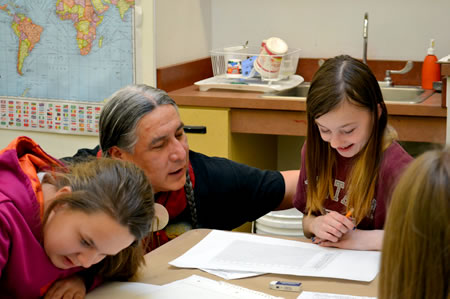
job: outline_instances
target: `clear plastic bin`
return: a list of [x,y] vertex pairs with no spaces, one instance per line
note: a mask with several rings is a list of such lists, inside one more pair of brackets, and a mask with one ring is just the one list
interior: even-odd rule
[[[236,46],[212,50],[210,51],[212,63],[213,73],[215,77],[219,77],[249,79],[259,78],[265,81],[276,81],[288,78],[296,73],[300,53],[300,49],[290,48],[285,54],[279,55],[260,54],[260,47],[250,46],[246,47],[242,46]],[[255,68],[255,63],[264,62],[263,72],[260,68]]]

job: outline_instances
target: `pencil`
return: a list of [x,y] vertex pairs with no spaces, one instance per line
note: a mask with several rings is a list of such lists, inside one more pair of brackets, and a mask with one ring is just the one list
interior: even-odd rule
[[345,217],[347,218],[350,218],[354,210],[354,208],[352,208],[346,213]]

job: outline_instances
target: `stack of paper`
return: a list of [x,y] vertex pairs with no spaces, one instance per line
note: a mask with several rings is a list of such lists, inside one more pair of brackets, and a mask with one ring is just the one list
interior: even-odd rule
[[149,294],[158,289],[162,287],[161,286],[149,284],[132,282],[111,282],[103,284],[87,294],[86,299],[111,299],[134,298],[140,295]]
[[221,281],[217,281],[195,275],[193,275],[185,279],[180,280],[161,286],[150,285],[139,283],[126,282],[118,283],[111,283],[100,287],[87,295],[86,299],[97,299],[101,298],[116,299],[122,298],[139,299],[172,299],[176,298],[189,299],[208,299],[212,298],[217,299],[277,299],[282,297],[276,297],[266,294]]
[[269,273],[334,278],[371,282],[376,276],[379,270],[380,252],[370,251],[347,250],[332,248],[324,248],[313,244],[297,241],[286,240],[242,233],[213,230],[201,241],[183,255],[169,263],[175,267],[204,269],[214,274],[214,271],[231,272],[236,271],[241,274],[246,272],[257,273]]
[[376,299],[376,297],[356,296],[347,295],[335,294],[326,293],[308,292],[302,292],[298,297],[297,299]]

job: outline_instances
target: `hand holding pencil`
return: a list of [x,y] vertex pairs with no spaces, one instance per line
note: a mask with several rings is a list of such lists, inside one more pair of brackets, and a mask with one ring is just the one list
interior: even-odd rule
[[354,208],[352,208],[346,213],[345,217],[350,219],[351,216],[354,210]]
[[324,215],[316,217],[309,222],[310,227],[310,231],[316,236],[312,238],[313,243],[318,244],[323,241],[338,242],[342,237],[344,235],[355,228],[354,224],[350,218],[354,210],[352,208],[347,212],[345,216],[335,211],[332,211]]

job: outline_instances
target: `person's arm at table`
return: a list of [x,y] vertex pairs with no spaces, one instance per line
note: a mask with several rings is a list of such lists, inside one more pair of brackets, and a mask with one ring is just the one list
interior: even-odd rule
[[[333,247],[346,249],[363,250],[374,250],[381,251],[382,247],[383,240],[384,234],[384,230],[365,230],[355,229],[357,230],[352,230],[345,234],[336,242],[325,241],[321,241],[319,245],[326,247]],[[314,241],[317,242],[317,240]]]
[[292,208],[293,206],[293,199],[295,194],[299,176],[300,170],[290,170],[288,171],[282,171],[280,172],[282,175],[284,179],[285,185],[285,192],[284,197],[282,201],[276,210],[280,210]]
[[324,247],[333,247],[346,249],[363,250],[381,250],[384,233],[384,230],[368,230],[352,229],[356,227],[348,218],[334,211],[333,211],[324,216],[305,215],[303,219],[303,227],[305,236],[312,239],[313,243],[317,244]]
[[303,225],[304,235],[309,238],[316,237],[322,239],[323,241],[338,242],[341,237],[345,234],[352,230],[355,226],[351,220],[343,215],[336,212],[336,211],[332,211],[324,215],[319,216],[311,215],[305,215],[303,218]]

